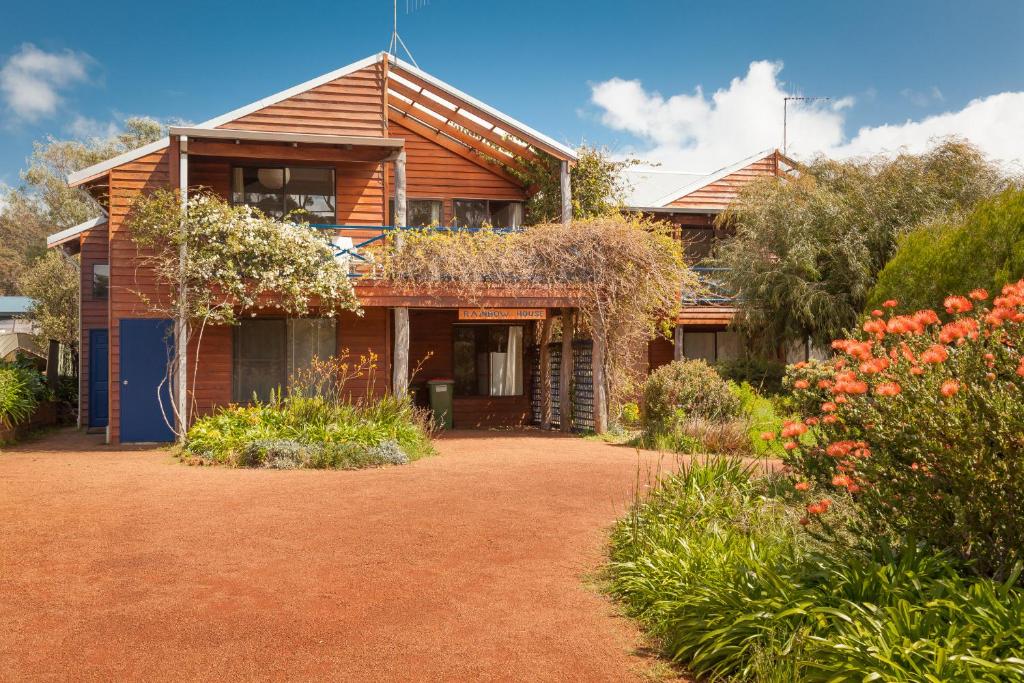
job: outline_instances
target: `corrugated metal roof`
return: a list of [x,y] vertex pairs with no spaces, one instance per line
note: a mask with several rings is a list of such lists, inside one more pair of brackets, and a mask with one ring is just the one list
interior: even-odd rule
[[655,202],[673,191],[690,185],[705,177],[705,174],[645,169],[630,168],[623,171],[622,176],[627,185],[624,206],[631,208],[645,208],[659,206]]

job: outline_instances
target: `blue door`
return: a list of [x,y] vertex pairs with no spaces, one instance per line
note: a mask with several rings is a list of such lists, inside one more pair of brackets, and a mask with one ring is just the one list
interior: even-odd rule
[[168,370],[174,342],[172,321],[161,319],[121,319],[120,324],[120,414],[120,441],[127,443],[152,442],[168,442],[174,440],[174,435],[167,422],[173,423],[173,417]]
[[89,331],[88,404],[88,427],[106,427],[108,423],[108,410],[109,406],[108,395],[109,369],[108,346],[108,329],[93,329]]

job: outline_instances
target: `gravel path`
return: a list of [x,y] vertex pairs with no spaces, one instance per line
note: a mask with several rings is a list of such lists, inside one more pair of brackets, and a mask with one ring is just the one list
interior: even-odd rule
[[637,629],[594,589],[591,577],[603,559],[607,527],[625,509],[639,473],[660,466],[656,455],[574,438],[531,433],[459,432],[438,441],[440,455],[402,467],[352,472],[235,470],[184,466],[160,450],[109,450],[96,437],[65,430],[0,455],[0,680],[235,679],[628,681],[641,679],[653,663],[637,652],[642,644]]

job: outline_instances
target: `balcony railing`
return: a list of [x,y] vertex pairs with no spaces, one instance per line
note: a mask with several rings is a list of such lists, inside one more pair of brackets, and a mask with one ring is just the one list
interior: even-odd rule
[[[335,259],[349,259],[349,278],[359,278],[368,274],[372,263],[366,252],[368,247],[385,239],[389,233],[410,230],[421,230],[425,228],[409,226],[403,227],[377,225],[310,224],[314,229],[336,232],[335,237],[347,238],[347,242],[331,241],[335,248]],[[441,231],[473,233],[488,230],[503,234],[518,232],[522,228],[514,227],[475,228],[452,226],[439,226],[430,229]],[[357,236],[346,236],[345,233],[365,233],[380,232],[368,238],[363,235]]]
[[736,297],[721,280],[721,273],[727,272],[728,268],[703,266],[696,266],[691,269],[696,273],[703,290],[698,292],[684,290],[682,294],[682,303],[688,305],[720,305],[734,302]]

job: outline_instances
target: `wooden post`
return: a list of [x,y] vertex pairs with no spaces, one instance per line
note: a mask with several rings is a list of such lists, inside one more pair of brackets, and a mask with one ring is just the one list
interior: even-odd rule
[[569,161],[562,160],[560,168],[561,207],[561,222],[566,225],[570,224],[572,220],[572,206],[570,174]]
[[684,359],[684,330],[683,325],[679,324],[674,328],[674,360],[678,361]]
[[187,255],[186,236],[187,225],[188,179],[188,165],[187,136],[181,136],[179,143],[179,169],[178,174],[181,205],[181,221],[180,228],[182,240],[179,250],[180,273],[178,311],[175,323],[176,365],[176,395],[178,419],[178,441],[183,443],[188,427],[187,372],[187,344],[188,338],[187,293],[184,281]]
[[409,315],[408,307],[395,307],[394,312],[394,341],[392,386],[394,395],[401,397],[407,395],[409,383],[409,348],[410,344]]
[[603,320],[597,314],[594,318],[592,329],[592,369],[594,429],[597,434],[601,434],[607,431],[608,423],[608,402],[607,379],[605,369],[605,363],[607,344],[606,332]]
[[573,408],[571,387],[573,375],[573,339],[575,324],[575,310],[568,308],[563,308],[561,313],[562,331],[562,340],[559,395],[560,405],[560,431],[569,433],[572,429]]
[[540,427],[546,430],[551,428],[553,408],[551,397],[552,388],[551,375],[551,362],[549,346],[552,334],[552,321],[551,317],[546,317],[542,323],[538,342],[539,346],[540,403]]
[[[394,312],[394,341],[392,386],[394,394],[401,397],[407,395],[409,383],[409,349],[410,345],[409,312],[407,307],[395,307]],[[396,241],[400,245],[402,238],[401,231],[406,225],[407,208],[406,195],[406,154],[403,148],[397,155],[394,162],[395,192],[395,217]]]
[[397,230],[406,226],[407,206],[406,173],[406,153],[404,149],[397,154],[394,162],[395,198],[395,226]]

